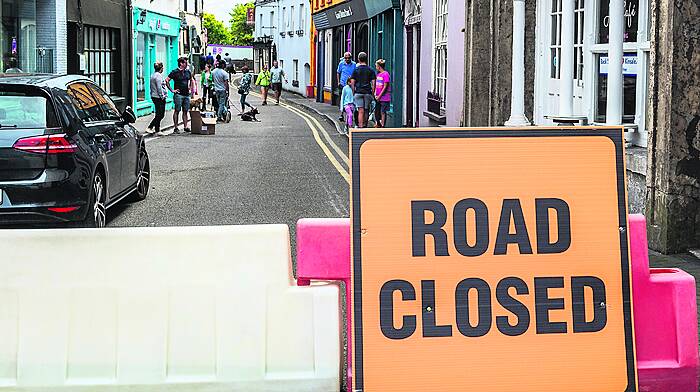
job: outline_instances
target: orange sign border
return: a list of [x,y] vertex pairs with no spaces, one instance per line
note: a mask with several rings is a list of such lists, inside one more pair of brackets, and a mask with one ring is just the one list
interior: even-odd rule
[[366,141],[378,139],[432,139],[520,137],[525,138],[548,137],[572,137],[601,136],[609,138],[615,145],[616,159],[618,206],[618,212],[620,235],[623,312],[625,336],[626,363],[628,384],[624,392],[637,391],[637,376],[633,321],[633,309],[628,237],[626,178],[625,176],[626,164],[624,152],[624,128],[615,126],[601,127],[540,127],[518,128],[495,127],[487,128],[424,128],[402,129],[372,129],[353,130],[350,135],[351,163],[351,189],[352,285],[353,307],[352,311],[353,333],[352,338],[353,390],[364,391],[362,312],[362,278],[360,180],[361,173],[360,160],[361,147]]

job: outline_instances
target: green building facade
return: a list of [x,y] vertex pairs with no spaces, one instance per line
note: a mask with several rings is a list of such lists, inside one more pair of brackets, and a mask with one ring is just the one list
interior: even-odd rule
[[[179,50],[179,39],[181,27],[181,21],[176,17],[170,16],[139,8],[133,8],[133,24],[134,32],[133,43],[134,65],[133,82],[134,80],[133,97],[134,106],[137,116],[145,116],[153,113],[155,109],[150,97],[150,78],[154,71],[154,63],[160,60],[164,65],[164,78],[172,70],[176,68]],[[170,93],[167,99],[166,109],[172,109],[173,103]]]

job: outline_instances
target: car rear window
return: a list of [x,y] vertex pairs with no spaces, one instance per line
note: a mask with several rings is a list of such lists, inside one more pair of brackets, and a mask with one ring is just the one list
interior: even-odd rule
[[53,108],[45,97],[19,92],[6,92],[0,91],[0,131],[11,129],[36,128],[54,128],[58,126]]

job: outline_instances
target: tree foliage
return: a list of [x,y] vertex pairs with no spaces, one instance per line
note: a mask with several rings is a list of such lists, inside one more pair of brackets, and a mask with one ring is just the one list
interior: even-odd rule
[[253,40],[253,26],[247,25],[247,8],[254,8],[254,2],[248,2],[250,3],[236,5],[230,13],[230,32],[233,45],[242,46],[250,45]]
[[208,35],[208,44],[217,44],[228,45],[232,43],[232,37],[231,32],[224,23],[216,19],[216,17],[212,14],[204,13],[203,18],[203,27],[207,29]]

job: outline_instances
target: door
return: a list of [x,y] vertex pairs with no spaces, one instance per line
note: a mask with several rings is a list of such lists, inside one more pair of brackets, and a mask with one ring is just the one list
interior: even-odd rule
[[85,83],[81,82],[71,84],[67,86],[67,93],[71,99],[77,116],[81,121],[83,125],[82,131],[85,138],[95,146],[101,154],[104,154],[107,165],[105,171],[107,174],[107,191],[110,198],[115,196],[122,190],[121,179],[121,139],[117,136],[114,121],[108,121],[92,92]]
[[[562,44],[562,0],[546,0],[546,6],[547,16],[546,20],[547,40],[537,40],[542,45],[546,45],[543,58],[545,62],[540,64],[541,72],[546,78],[546,96],[542,116],[559,115],[559,108],[560,84],[567,82],[561,80],[561,56],[563,50],[572,50],[572,48],[564,48]],[[574,67],[573,92],[573,115],[584,115],[586,111],[583,98],[584,92],[584,28],[584,0],[574,0],[574,29],[573,46]]]
[[122,117],[113,101],[99,86],[90,83],[90,87],[102,111],[105,121],[109,123],[112,129],[115,140],[120,146],[121,156],[121,177],[120,181],[121,185],[119,193],[124,190],[131,189],[136,183],[137,178],[138,156],[138,148],[136,136],[134,129],[129,125],[123,122]]

